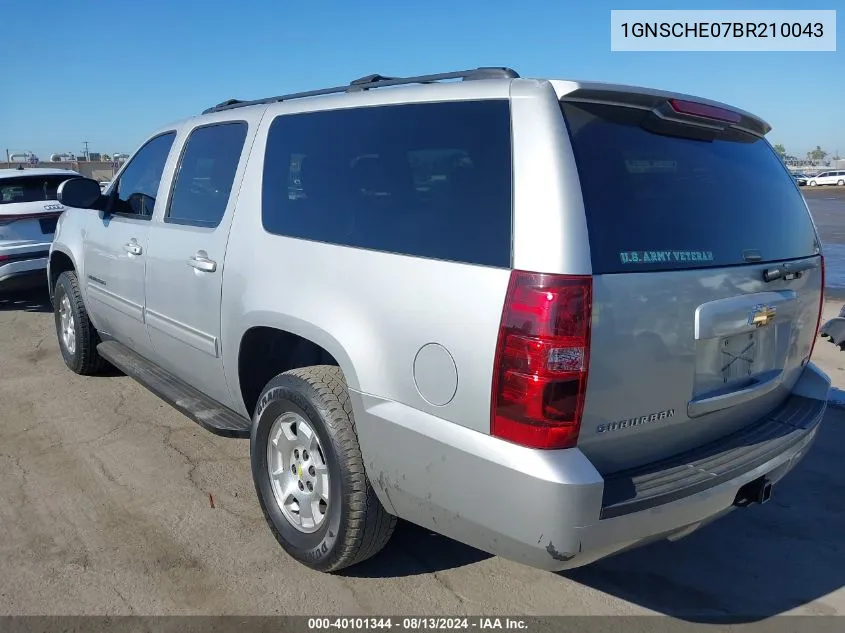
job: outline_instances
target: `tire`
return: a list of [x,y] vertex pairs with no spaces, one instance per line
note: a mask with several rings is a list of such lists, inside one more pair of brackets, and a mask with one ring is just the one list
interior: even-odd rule
[[[90,320],[82,299],[75,271],[64,271],[57,280],[53,298],[54,318],[59,346],[62,357],[68,368],[79,375],[96,375],[103,370],[107,363],[98,353],[96,348],[100,341],[99,335]],[[67,314],[71,320],[73,332],[68,335],[69,345],[64,335],[63,314]]]
[[[362,562],[382,550],[393,534],[397,519],[386,511],[378,499],[367,477],[355,429],[352,410],[343,374],[337,366],[320,365],[288,371],[273,378],[262,391],[255,411],[251,436],[251,464],[254,483],[261,507],[270,529],[283,549],[297,561],[314,570],[332,573]],[[310,500],[304,515],[313,514],[315,520],[307,525],[296,497]],[[329,492],[325,508],[319,498],[318,486]],[[318,448],[307,440],[310,430],[319,442]],[[284,499],[291,500],[287,510],[283,510]],[[290,425],[287,432],[280,430],[280,426]],[[321,471],[329,477],[327,487]],[[294,491],[289,496],[282,488]],[[305,457],[309,445],[313,451]],[[271,477],[271,468],[279,474]],[[296,440],[289,439],[295,431]]]
[[837,183],[837,186],[845,186],[845,180],[840,179]]
[[810,186],[816,186],[817,184],[815,180],[811,180],[809,183]]

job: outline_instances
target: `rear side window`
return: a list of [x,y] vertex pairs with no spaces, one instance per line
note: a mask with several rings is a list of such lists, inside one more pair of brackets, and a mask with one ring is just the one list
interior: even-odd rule
[[78,176],[74,174],[67,175],[29,176],[6,178],[0,180],[0,204],[8,204],[57,200],[57,188],[62,182]]
[[174,187],[165,221],[176,223],[215,227],[219,224],[227,207],[237,169],[244,146],[248,127],[245,121],[210,125],[193,130],[187,140],[175,179]]
[[817,253],[817,238],[801,194],[774,151],[765,140],[736,131],[725,132],[718,140],[706,141],[656,134],[640,127],[645,113],[631,108],[607,105],[564,103],[563,109],[572,141],[586,210],[594,274],[679,269],[747,264],[746,255],[761,257],[763,262],[807,257]]
[[262,212],[263,227],[269,232],[292,237],[406,255],[509,268],[511,252],[511,148],[509,103],[504,99],[369,107],[280,116],[270,126],[264,169]]

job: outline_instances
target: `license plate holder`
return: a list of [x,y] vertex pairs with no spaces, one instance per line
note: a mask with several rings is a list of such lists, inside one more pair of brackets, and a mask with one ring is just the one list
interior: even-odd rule
[[720,345],[719,371],[724,384],[729,384],[741,380],[746,380],[761,369],[756,366],[758,358],[758,338],[756,330],[721,338]]

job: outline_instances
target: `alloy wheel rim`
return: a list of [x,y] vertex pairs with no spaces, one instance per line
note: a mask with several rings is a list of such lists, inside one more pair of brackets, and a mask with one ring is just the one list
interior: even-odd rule
[[318,436],[307,420],[296,413],[287,412],[275,420],[271,428],[267,448],[268,473],[275,500],[287,521],[296,529],[305,533],[312,533],[318,530],[326,520],[330,499],[329,474],[324,452]]
[[68,297],[67,295],[63,295],[60,302],[59,312],[60,320],[60,329],[63,345],[70,354],[75,354],[76,343],[75,336],[75,321]]

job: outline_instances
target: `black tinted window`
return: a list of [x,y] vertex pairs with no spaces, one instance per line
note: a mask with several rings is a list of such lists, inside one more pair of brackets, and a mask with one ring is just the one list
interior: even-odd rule
[[815,253],[816,236],[801,194],[771,147],[762,139],[737,132],[727,132],[719,140],[707,141],[654,134],[639,126],[645,114],[631,108],[567,103],[563,108],[571,136],[586,207],[593,267],[595,273],[625,272],[745,264],[745,251],[757,251],[765,262],[804,257]]
[[146,143],[134,156],[121,175],[117,184],[116,195],[112,201],[114,212],[134,214],[150,218],[153,212],[159,185],[167,158],[175,138],[175,132],[170,132],[156,137]]
[[281,235],[410,255],[504,267],[510,266],[511,234],[511,151],[509,106],[507,101],[477,101],[371,107],[282,116],[273,121],[269,133],[264,169],[262,219],[265,229]]
[[58,186],[63,182],[71,178],[79,177],[73,174],[67,175],[29,176],[6,178],[0,180],[0,204],[7,204],[56,200]]
[[243,122],[233,122],[199,128],[193,131],[187,140],[176,178],[167,216],[167,220],[216,227],[225,213],[247,133],[247,124]]

